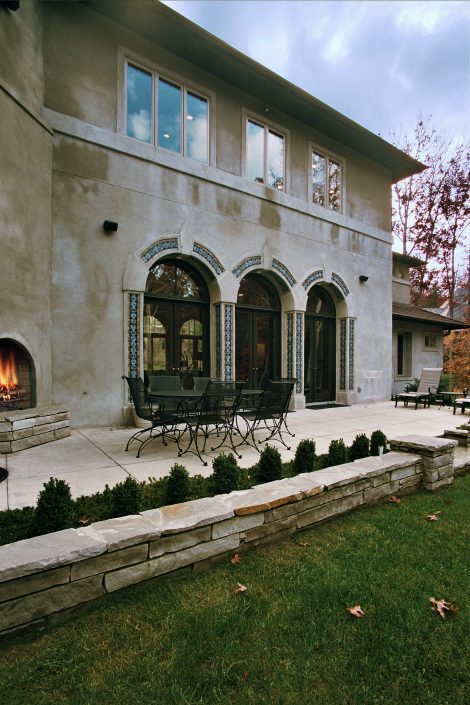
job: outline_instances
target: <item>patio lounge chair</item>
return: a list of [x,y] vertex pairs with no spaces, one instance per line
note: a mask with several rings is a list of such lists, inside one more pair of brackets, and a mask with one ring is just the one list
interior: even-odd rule
[[424,408],[429,407],[431,397],[437,393],[443,368],[423,368],[418,388],[416,392],[402,392],[395,395],[395,408],[397,405],[398,401],[403,401],[406,407],[409,402],[414,402],[416,410],[419,403],[424,404]]
[[[140,457],[141,452],[146,445],[154,438],[161,437],[164,445],[168,445],[165,437],[169,437],[177,442],[182,432],[178,430],[178,425],[182,423],[181,418],[176,414],[152,407],[147,394],[144,383],[140,377],[133,378],[127,377],[122,377],[127,381],[136,413],[139,418],[150,422],[150,426],[140,430],[132,435],[127,444],[125,450],[127,451],[130,445],[133,441],[137,441],[140,445],[136,457]],[[140,438],[148,433],[149,435],[144,439]],[[159,431],[155,433],[158,428]]]
[[455,398],[453,402],[453,414],[455,415],[457,407],[460,407],[462,415],[467,407],[470,409],[470,389],[463,389],[463,396]]

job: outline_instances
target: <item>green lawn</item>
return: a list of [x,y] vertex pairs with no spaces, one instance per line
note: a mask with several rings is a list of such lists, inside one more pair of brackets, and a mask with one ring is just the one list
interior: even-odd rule
[[[385,503],[318,526],[285,542],[242,555],[240,564],[222,563],[205,573],[158,582],[109,597],[96,609],[33,641],[2,648],[0,666],[2,704],[138,705],[232,705],[350,705],[463,705],[468,702],[470,655],[468,645],[468,497],[470,478],[459,478],[451,489],[432,495],[426,492],[403,498],[400,505]],[[431,610],[430,596],[457,603],[459,612],[444,619]],[[367,616],[355,621],[345,608],[360,603]],[[426,522],[425,516],[440,510],[440,521]],[[234,594],[237,581],[249,587],[246,592]]]

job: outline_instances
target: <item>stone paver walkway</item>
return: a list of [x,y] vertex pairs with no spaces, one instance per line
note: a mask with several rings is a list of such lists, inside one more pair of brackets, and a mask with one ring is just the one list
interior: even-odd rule
[[[126,453],[124,449],[133,428],[113,427],[73,429],[71,437],[8,455],[0,455],[0,466],[8,470],[9,477],[0,484],[0,510],[36,504],[37,496],[43,485],[51,477],[67,480],[74,497],[102,490],[107,483],[110,487],[131,476],[140,481],[165,476],[176,461],[184,464],[190,473],[208,475],[212,473],[212,460],[218,453],[207,453],[208,466],[204,467],[195,455],[188,455],[178,459],[176,444],[171,443],[165,448],[159,438],[145,448],[140,459],[135,457],[137,450],[136,444]],[[451,409],[434,407],[427,409],[400,406],[395,409],[394,402],[387,401],[346,407],[317,410],[306,409],[288,415],[289,428],[296,434],[294,438],[286,437],[293,443],[290,452],[278,443],[272,444],[279,448],[283,460],[293,459],[296,446],[301,439],[310,438],[316,441],[317,454],[326,452],[331,440],[342,438],[349,445],[358,433],[369,434],[379,428],[389,437],[411,434],[439,436],[447,429],[455,428],[469,419],[469,414],[453,416]],[[251,447],[242,447],[240,465],[246,467],[254,464],[260,455]],[[468,449],[458,449],[459,454],[468,455]]]

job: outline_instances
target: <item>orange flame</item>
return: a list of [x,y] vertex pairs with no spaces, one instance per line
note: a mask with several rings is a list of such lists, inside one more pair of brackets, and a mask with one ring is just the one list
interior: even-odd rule
[[4,352],[0,351],[0,388],[4,389],[8,392],[18,385],[18,379],[13,350],[8,351],[10,352]]

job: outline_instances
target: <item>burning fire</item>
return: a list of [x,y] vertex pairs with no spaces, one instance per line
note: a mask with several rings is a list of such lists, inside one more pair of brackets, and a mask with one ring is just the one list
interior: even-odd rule
[[0,351],[0,397],[3,399],[9,399],[11,390],[18,386],[18,379],[13,350],[7,351]]

